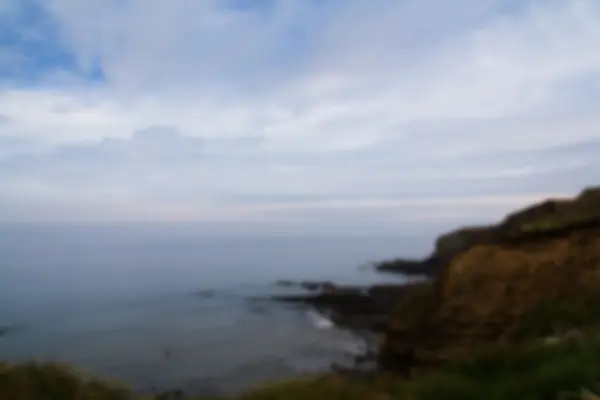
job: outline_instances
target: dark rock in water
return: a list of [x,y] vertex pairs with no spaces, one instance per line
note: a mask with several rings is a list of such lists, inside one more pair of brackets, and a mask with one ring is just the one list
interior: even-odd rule
[[269,299],[281,302],[300,303],[305,303],[315,305],[322,305],[341,306],[344,304],[351,306],[361,302],[362,298],[366,298],[366,288],[358,287],[338,287],[335,289],[330,289],[326,291],[321,291],[317,293],[284,295],[273,296]]
[[354,360],[356,364],[375,363],[377,362],[377,353],[375,352],[367,352],[367,353],[359,355],[354,358]]
[[339,286],[327,287],[316,293],[273,296],[269,300],[295,304],[303,304],[327,313],[336,325],[352,329],[380,332],[386,329],[388,320],[393,312],[397,302],[404,294],[408,285],[392,284],[388,285],[376,285],[371,287],[355,286]]
[[330,291],[334,291],[337,287],[336,285],[331,282],[325,281],[327,282],[321,282],[315,281],[316,282],[306,281],[301,283],[301,287],[302,287],[307,290],[312,291],[316,291],[321,290],[326,292]]
[[374,263],[375,269],[380,272],[393,273],[401,273],[407,275],[433,275],[435,270],[435,261],[431,258],[420,260],[411,260],[398,258],[396,259],[383,261]]
[[282,287],[296,287],[304,289],[312,292],[320,290],[331,290],[335,289],[336,285],[329,281],[297,281],[285,280],[281,280],[277,282],[276,281],[276,285]]
[[310,291],[315,291],[320,289],[321,287],[321,283],[317,282],[304,282],[299,285],[303,288]]

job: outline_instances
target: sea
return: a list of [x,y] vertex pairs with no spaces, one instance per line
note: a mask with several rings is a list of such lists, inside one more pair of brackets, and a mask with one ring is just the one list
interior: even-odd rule
[[0,361],[46,361],[67,363],[86,373],[123,383],[140,392],[152,394],[177,388],[191,395],[233,394],[270,381],[326,371],[334,362],[343,363],[363,351],[366,345],[364,338],[335,326],[323,316],[303,307],[260,301],[255,299],[294,290],[274,285],[279,280],[327,280],[342,284],[406,282],[410,279],[399,275],[382,275],[366,267],[369,262],[401,255],[422,256],[428,251],[431,240],[404,236],[362,237],[226,234],[212,235],[199,228],[136,226],[12,226],[0,226],[0,337]]

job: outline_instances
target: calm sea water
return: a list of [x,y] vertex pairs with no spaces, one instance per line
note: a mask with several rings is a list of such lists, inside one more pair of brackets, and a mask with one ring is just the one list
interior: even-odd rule
[[1,227],[0,232],[0,325],[14,328],[0,339],[0,360],[47,360],[67,362],[97,375],[122,381],[141,391],[151,391],[180,388],[190,393],[235,392],[265,381],[311,372],[326,370],[332,362],[346,359],[360,350],[363,343],[351,333],[329,327],[305,309],[248,301],[249,297],[267,295],[282,291],[271,284],[279,279],[325,279],[343,283],[372,283],[403,279],[383,276],[358,268],[367,262],[400,254],[423,255],[431,244],[425,239],[387,238],[212,237],[196,229],[139,227],[65,228]]

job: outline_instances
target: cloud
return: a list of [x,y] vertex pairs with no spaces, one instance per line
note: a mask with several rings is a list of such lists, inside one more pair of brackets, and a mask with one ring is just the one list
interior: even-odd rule
[[[568,194],[599,181],[597,153],[600,136],[600,84],[600,57],[596,49],[600,36],[600,7],[596,1],[459,1],[450,5],[440,0],[318,2],[314,1],[244,2],[229,1],[91,0],[77,3],[64,0],[4,1],[0,10],[0,37],[18,37],[0,57],[0,198],[4,200],[0,220],[37,219],[169,220],[286,221],[293,225],[326,221],[339,228],[342,219],[389,221],[426,219],[428,215],[482,218],[513,208],[513,199],[551,193]],[[51,52],[30,51],[42,36]],[[499,199],[492,207],[476,201],[481,197]],[[21,62],[26,62],[28,73],[17,77]],[[46,35],[27,36],[34,25]],[[456,198],[463,199],[466,208],[453,205]]]
[[600,141],[536,150],[500,153],[493,157],[469,156],[434,159],[395,159],[402,151],[402,143],[393,143],[341,154],[335,159],[299,152],[284,157],[264,151],[262,141],[249,138],[233,139],[202,139],[186,136],[173,128],[157,126],[140,131],[126,139],[110,138],[94,143],[62,145],[49,152],[6,158],[0,165],[0,181],[5,183],[0,195],[5,200],[4,215],[29,219],[91,221],[98,218],[105,220],[197,220],[231,222],[267,221],[271,224],[285,223],[294,224],[327,222],[340,227],[346,217],[354,221],[399,221],[415,223],[419,220],[480,220],[549,195],[567,195],[599,178],[600,164],[594,156],[600,148]]

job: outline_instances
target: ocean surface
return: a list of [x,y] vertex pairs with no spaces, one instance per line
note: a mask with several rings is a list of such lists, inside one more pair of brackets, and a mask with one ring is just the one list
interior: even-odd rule
[[251,297],[271,295],[286,290],[273,285],[279,279],[331,280],[340,283],[402,282],[404,278],[382,275],[361,267],[371,261],[400,255],[421,256],[429,250],[430,242],[425,239],[394,237],[324,237],[210,236],[198,229],[171,227],[28,227],[0,226],[0,327],[10,327],[0,339],[0,361],[38,360],[68,362],[87,372],[126,383],[137,390],[150,393],[178,388],[192,394],[234,393],[266,381],[326,370],[334,362],[343,362],[362,350],[363,341],[350,332],[338,329],[322,317],[304,308],[252,301]]

